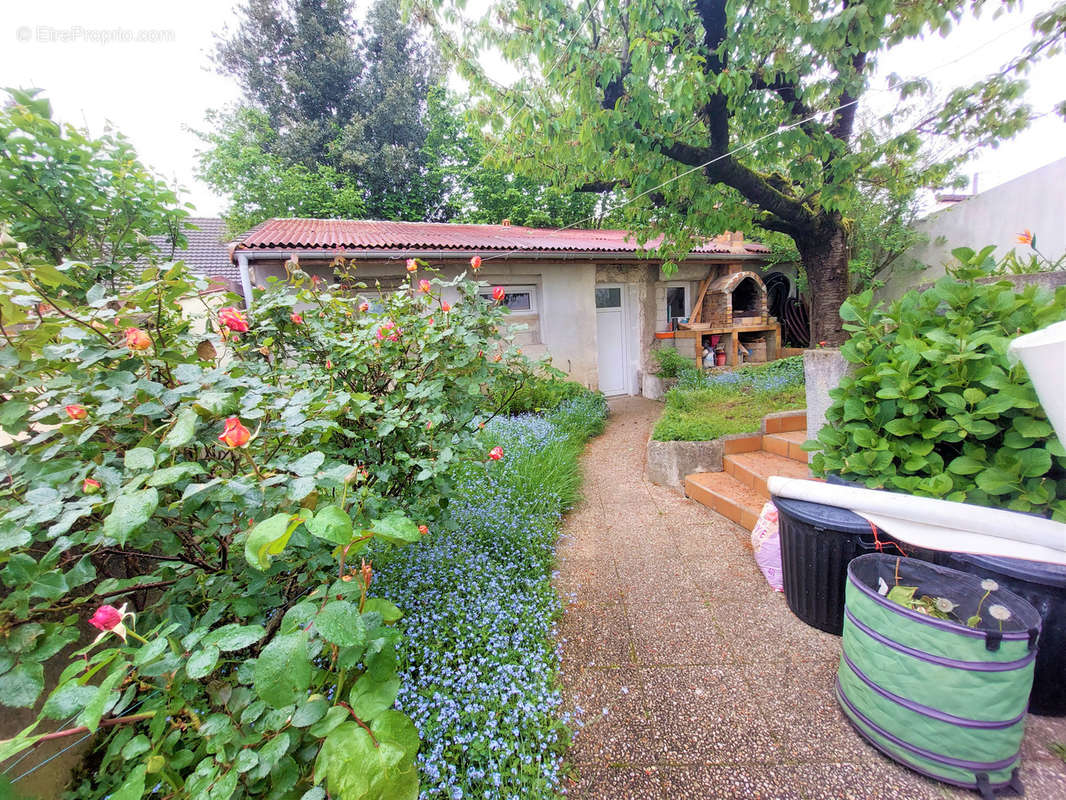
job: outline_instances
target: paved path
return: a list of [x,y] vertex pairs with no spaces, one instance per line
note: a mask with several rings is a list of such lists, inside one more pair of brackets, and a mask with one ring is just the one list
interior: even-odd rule
[[[568,708],[581,707],[584,726],[577,731],[569,756],[576,769],[567,796],[592,800],[715,798],[903,800],[979,797],[923,778],[881,756],[854,733],[837,708],[832,690],[841,639],[813,629],[791,615],[781,594],[771,591],[754,564],[747,532],[696,503],[643,480],[645,444],[662,405],[639,398],[613,400],[607,431],[589,444],[584,458],[585,500],[568,516],[559,546],[558,588],[566,611],[558,630],[563,643],[562,680]],[[1066,764],[1046,751],[1047,742],[1066,742],[1066,719],[1030,717],[1024,748],[1023,778],[1029,800],[1066,799]]]

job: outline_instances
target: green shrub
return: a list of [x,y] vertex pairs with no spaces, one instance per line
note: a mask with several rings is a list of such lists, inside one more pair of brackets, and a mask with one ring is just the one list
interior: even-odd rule
[[553,368],[541,365],[539,373],[515,376],[514,385],[505,385],[492,393],[488,399],[488,407],[492,412],[502,408],[501,412],[510,415],[549,412],[557,407],[566,400],[589,393],[589,389],[578,383],[565,379],[563,373]]
[[699,370],[695,366],[692,359],[684,356],[674,348],[665,347],[651,351],[658,367],[655,374],[663,378],[678,378],[689,372],[698,374]]
[[1066,521],[1066,451],[1055,437],[1023,366],[1007,358],[1010,339],[1066,318],[1066,288],[1059,288],[1054,297],[1032,285],[1017,293],[1009,282],[977,283],[987,272],[964,263],[925,292],[911,291],[884,311],[868,291],[846,302],[840,311],[852,338],[841,348],[845,358],[857,367],[830,395],[834,402],[827,412],[827,424],[807,449],[818,450],[811,463],[816,474],[838,473],[872,487],[1044,514]]
[[[474,462],[499,466],[484,451],[473,421],[484,414],[482,390],[523,374],[527,362],[496,334],[507,310],[480,299],[478,283],[461,278],[381,294],[381,311],[360,308],[359,299],[293,269],[290,281],[256,293],[255,309],[246,316],[234,307],[210,312],[208,331],[198,332],[177,301],[202,295],[207,283],[178,265],[148,269],[120,294],[98,282],[77,299],[77,274],[35,259],[0,229],[0,394],[0,426],[14,441],[0,452],[0,664],[0,705],[40,710],[34,722],[0,745],[0,762],[34,746],[62,720],[95,734],[85,778],[71,790],[81,800],[147,796],[251,798],[322,797],[321,782],[334,798],[357,793],[368,800],[417,796],[419,735],[410,719],[392,707],[399,691],[400,610],[376,594],[368,553],[423,540],[452,499],[455,470]],[[74,655],[67,650],[92,625],[102,634]],[[440,293],[453,290],[461,296],[446,312]],[[46,697],[44,675],[61,676]]]

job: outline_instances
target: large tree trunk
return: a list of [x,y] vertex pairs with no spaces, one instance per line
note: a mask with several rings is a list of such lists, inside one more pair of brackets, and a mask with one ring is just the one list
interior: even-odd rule
[[810,298],[810,331],[812,347],[822,343],[834,346],[842,344],[847,337],[842,325],[839,309],[848,295],[848,260],[847,235],[844,227],[839,219],[824,216],[818,220],[815,233],[808,237],[796,237],[795,241],[807,276]]

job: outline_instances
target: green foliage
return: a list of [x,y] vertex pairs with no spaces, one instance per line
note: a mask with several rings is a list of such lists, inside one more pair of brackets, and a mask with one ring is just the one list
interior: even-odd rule
[[361,218],[365,216],[365,204],[362,192],[353,176],[326,164],[291,163],[273,152],[278,146],[278,134],[270,125],[266,112],[252,108],[240,108],[228,113],[208,112],[209,129],[199,134],[209,147],[200,154],[199,177],[218,192],[229,194],[230,200],[224,216],[232,235],[246,231],[265,219],[276,217]]
[[588,394],[589,390],[578,383],[565,379],[565,373],[546,365],[540,365],[537,372],[523,376],[515,376],[515,382],[510,386],[501,386],[498,393],[489,398],[489,404],[494,408],[502,408],[503,413],[510,414],[550,412],[559,406],[563,401]]
[[458,98],[441,86],[429,92],[428,129],[425,148],[430,180],[442,199],[440,209],[432,219],[485,224],[498,224],[507,218],[512,224],[533,227],[559,227],[588,222],[595,211],[595,197],[587,193],[560,190],[553,187],[551,179],[541,174],[534,176],[518,174],[509,169],[502,169],[487,162],[491,145]]
[[[997,262],[989,266],[989,273],[996,275],[1019,274],[1031,274],[1058,271],[1066,268],[1066,252],[1054,260],[1042,253],[1037,247],[1037,239],[1035,234],[1027,230],[1018,235],[1018,243],[1027,245],[1030,251],[1023,256],[1019,255],[1016,249],[1011,249]],[[957,257],[965,263],[966,251],[965,247]],[[992,260],[990,254],[987,260]]]
[[837,473],[871,487],[1049,515],[1066,520],[1066,452],[1055,437],[1023,367],[1006,356],[1010,339],[1066,318],[1066,289],[1060,288],[1054,297],[1032,285],[1017,294],[1009,282],[978,283],[991,248],[954,251],[964,263],[925,292],[912,291],[885,309],[873,302],[870,290],[846,302],[841,312],[852,335],[841,352],[856,368],[830,394],[834,401],[827,413],[827,424],[807,449],[817,450],[811,462],[815,474]]
[[[36,722],[0,745],[0,761],[31,746],[60,719],[97,731],[90,767],[71,792],[77,798],[140,797],[149,784],[186,797],[323,797],[315,782],[346,798],[416,797],[418,738],[406,717],[390,709],[397,673],[399,608],[369,596],[374,569],[355,560],[422,537],[409,509],[430,523],[446,507],[456,464],[483,455],[475,435],[486,388],[522,375],[522,359],[494,334],[506,311],[479,298],[476,283],[435,281],[433,293],[412,292],[410,285],[382,295],[382,312],[362,314],[350,294],[308,281],[301,272],[259,294],[246,334],[223,329],[215,309],[204,307],[207,329],[182,316],[178,303],[206,287],[180,265],[147,269],[120,295],[97,283],[81,304],[62,297],[69,275],[11,244],[0,259],[0,309],[6,326],[0,353],[0,422],[15,441],[0,456],[6,480],[0,491],[0,631],[0,704],[42,708]],[[113,603],[121,625],[69,655],[94,608]],[[227,416],[247,423],[247,441],[230,447],[219,440]],[[44,666],[55,658],[66,664],[53,691],[42,699]],[[131,350],[121,332],[129,327],[144,330],[151,347]],[[459,294],[449,313],[440,312],[439,290]],[[115,717],[131,717],[127,724],[102,725]],[[500,349],[499,362],[480,353]],[[81,420],[64,409],[83,407]],[[100,485],[87,493],[86,478]]]
[[211,115],[212,129],[200,134],[208,147],[200,156],[200,174],[214,189],[233,198],[225,217],[233,230],[244,229],[273,215],[423,220],[440,201],[425,146],[428,129],[427,96],[442,77],[435,48],[419,39],[416,29],[405,21],[395,0],[378,0],[370,8],[362,28],[353,19],[353,4],[347,0],[307,3],[294,0],[256,0],[240,8],[238,28],[218,43],[215,60],[220,72],[236,78],[243,92],[242,105],[230,112]]
[[697,371],[692,359],[684,356],[673,347],[661,347],[652,351],[657,368],[656,374],[663,378],[677,378],[689,371]]
[[[496,164],[537,179],[550,172],[557,189],[601,191],[609,223],[635,230],[644,242],[664,234],[660,251],[668,270],[707,234],[756,228],[789,236],[800,254],[812,289],[813,341],[841,341],[839,305],[847,293],[849,234],[871,198],[883,207],[905,204],[918,188],[940,182],[976,148],[1009,138],[1028,124],[1030,109],[1022,102],[1024,69],[1060,46],[1063,14],[1060,8],[1034,32],[1034,45],[1003,69],[938,101],[930,81],[895,79],[883,118],[866,119],[861,112],[873,82],[875,56],[933,33],[946,36],[965,14],[982,6],[972,1],[845,3],[762,0],[756,3],[629,0],[607,0],[595,6],[522,0],[492,3],[482,20],[462,20],[463,0],[429,0],[412,4],[432,21],[480,101],[481,121],[500,142]],[[497,49],[519,75],[504,89],[476,55]],[[854,257],[857,269],[873,269],[868,240]]]
[[65,287],[74,293],[101,280],[124,280],[124,266],[143,256],[156,255],[148,236],[162,236],[174,247],[184,246],[183,225],[188,213],[165,183],[141,164],[128,140],[110,130],[95,139],[86,131],[53,120],[51,104],[36,90],[6,90],[10,100],[0,111],[0,217],[8,226],[12,235],[29,246],[34,255],[58,263],[68,261],[85,263],[64,266],[67,275],[78,279]]
[[801,357],[793,357],[763,364],[750,365],[721,373],[705,376],[695,370],[683,371],[678,386],[668,392],[664,411],[653,432],[653,439],[660,441],[706,441],[730,434],[758,432],[763,417],[769,413],[805,408],[805,395]]

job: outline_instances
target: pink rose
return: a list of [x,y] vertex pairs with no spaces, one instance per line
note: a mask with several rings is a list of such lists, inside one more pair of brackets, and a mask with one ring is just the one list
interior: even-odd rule
[[248,323],[242,312],[234,307],[227,307],[220,310],[219,315],[219,323],[234,332],[246,332],[250,329]]
[[85,419],[87,415],[87,411],[83,406],[75,404],[65,406],[65,411],[71,419],[75,421]]
[[490,450],[488,454],[488,458],[495,461],[502,459],[504,454],[503,450],[501,446],[496,446]]
[[112,631],[121,624],[122,616],[121,612],[116,608],[110,605],[101,605],[89,619],[89,623],[101,631]]

